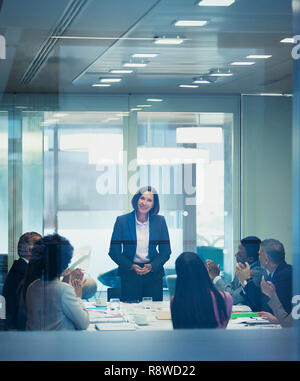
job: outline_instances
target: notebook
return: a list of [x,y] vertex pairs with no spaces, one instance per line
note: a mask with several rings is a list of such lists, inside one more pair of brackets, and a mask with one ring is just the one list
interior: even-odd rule
[[169,311],[157,311],[156,314],[156,318],[159,320],[171,320],[171,312]]
[[136,328],[134,324],[130,323],[97,323],[99,324],[95,324],[96,329],[101,331],[108,330],[136,330]]

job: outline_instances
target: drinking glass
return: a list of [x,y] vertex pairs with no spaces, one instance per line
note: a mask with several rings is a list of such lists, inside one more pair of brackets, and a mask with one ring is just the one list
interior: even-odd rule
[[120,299],[118,298],[111,298],[110,301],[109,306],[110,312],[114,313],[118,313],[120,310]]
[[152,297],[143,297],[142,300],[143,308],[148,310],[152,309]]

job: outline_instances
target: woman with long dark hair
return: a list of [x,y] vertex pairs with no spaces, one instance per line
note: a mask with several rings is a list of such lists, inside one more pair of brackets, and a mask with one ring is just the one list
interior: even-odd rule
[[222,292],[217,290],[210,279],[206,268],[202,260],[197,254],[190,252],[183,252],[177,259],[175,265],[177,276],[175,292],[174,298],[171,302],[171,309],[173,328],[226,328],[231,315],[232,307],[232,298],[230,294],[226,292]]
[[159,200],[157,192],[152,186],[147,186],[139,189],[132,199],[132,205],[134,210],[130,213],[117,217],[114,227],[109,252],[109,256],[119,265],[118,272],[121,279],[122,301],[139,301],[145,296],[151,296],[153,300],[160,301],[163,299],[163,286],[162,279],[164,275],[163,265],[169,259],[171,251],[168,230],[164,217],[158,214],[159,210]]

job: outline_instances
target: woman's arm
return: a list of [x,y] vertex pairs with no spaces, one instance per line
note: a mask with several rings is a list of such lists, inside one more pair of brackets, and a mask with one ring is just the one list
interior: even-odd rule
[[276,295],[272,296],[268,302],[268,304],[271,308],[275,316],[278,320],[281,326],[284,327],[291,327],[292,325],[292,317],[290,313],[289,315],[283,307],[277,295],[275,294]]
[[124,255],[122,253],[122,227],[118,216],[117,218],[114,227],[111,239],[109,251],[109,255],[116,264],[126,270],[130,270],[132,266],[132,262]]
[[84,307],[82,301],[79,297],[76,297],[75,292],[73,287],[62,282],[63,287],[62,304],[63,311],[66,316],[72,321],[76,329],[80,330],[84,330],[88,328],[89,322],[89,315],[87,311]]
[[169,235],[167,226],[164,216],[159,216],[162,218],[162,222],[160,228],[158,247],[159,254],[158,256],[157,254],[151,263],[152,267],[152,271],[154,272],[160,269],[167,262],[170,257],[171,251]]

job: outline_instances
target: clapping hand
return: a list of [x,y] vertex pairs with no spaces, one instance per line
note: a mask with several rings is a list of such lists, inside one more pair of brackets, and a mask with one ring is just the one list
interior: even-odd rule
[[240,282],[243,283],[243,281],[248,279],[251,278],[251,270],[249,265],[248,262],[245,262],[245,264],[239,263],[236,264],[236,274]]
[[220,272],[220,265],[216,265],[216,263],[212,260],[206,260],[206,266],[210,279],[212,280],[217,276],[219,276]]
[[271,298],[276,295],[276,291],[275,286],[272,282],[268,281],[266,282],[264,278],[264,276],[262,276],[261,283],[260,282],[261,290],[262,292],[270,298]]
[[76,280],[82,281],[84,276],[84,274],[80,268],[72,269],[68,268],[68,270],[67,268],[63,274],[63,278],[62,281],[68,283],[70,285],[73,279],[78,279]]
[[83,279],[79,280],[79,279],[74,278],[72,279],[71,280],[71,285],[73,286],[76,296],[80,298],[82,297],[82,292],[83,282],[84,284]]

